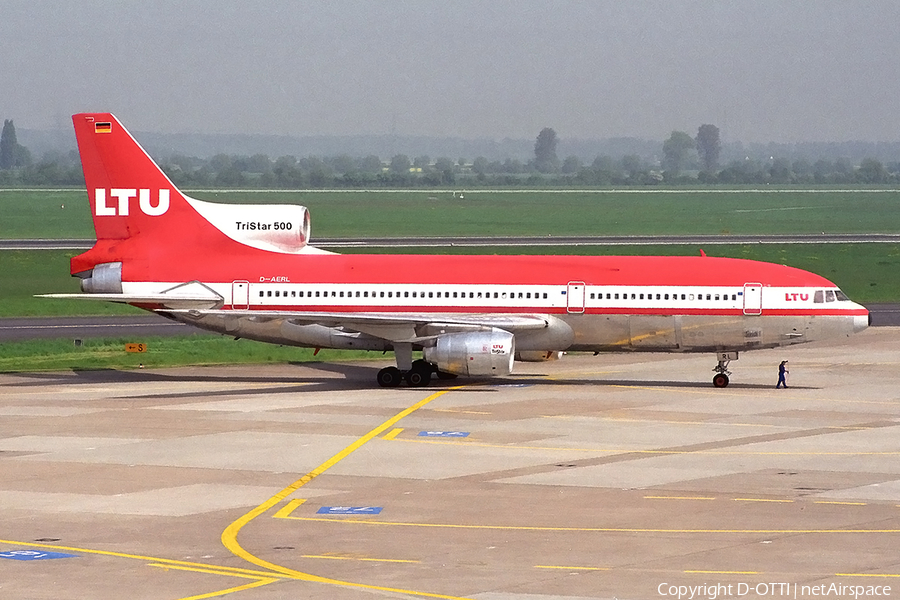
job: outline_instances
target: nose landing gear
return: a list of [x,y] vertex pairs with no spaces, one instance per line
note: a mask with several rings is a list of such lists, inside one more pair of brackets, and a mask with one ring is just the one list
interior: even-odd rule
[[713,378],[713,385],[717,388],[724,388],[728,386],[729,382],[729,375],[732,373],[727,368],[731,360],[738,360],[738,352],[717,352],[718,365],[713,370],[716,374]]

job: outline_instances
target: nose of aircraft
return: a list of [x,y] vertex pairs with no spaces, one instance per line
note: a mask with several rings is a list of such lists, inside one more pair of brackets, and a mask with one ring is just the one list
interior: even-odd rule
[[864,315],[857,315],[853,317],[853,328],[855,334],[862,331],[871,325],[871,313]]

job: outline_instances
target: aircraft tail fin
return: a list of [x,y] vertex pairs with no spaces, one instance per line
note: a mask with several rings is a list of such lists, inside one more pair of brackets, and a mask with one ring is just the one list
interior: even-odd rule
[[119,121],[111,113],[85,113],[72,115],[94,224],[98,240],[123,240],[162,229],[164,223],[168,237],[190,231],[202,219],[188,203],[185,197]]
[[72,274],[90,271],[96,264],[125,263],[159,257],[163,251],[180,259],[186,255],[213,255],[226,252],[232,254],[262,250],[290,254],[319,253],[324,252],[307,245],[310,231],[309,214],[305,207],[294,205],[246,205],[209,203],[191,198],[181,192],[112,113],[84,113],[72,115],[98,243],[92,250],[72,259]]

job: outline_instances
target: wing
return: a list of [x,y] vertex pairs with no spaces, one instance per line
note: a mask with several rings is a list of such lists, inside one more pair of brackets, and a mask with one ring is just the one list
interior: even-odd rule
[[196,319],[208,316],[248,318],[289,321],[296,324],[316,324],[370,335],[393,342],[423,343],[447,333],[488,330],[496,328],[514,333],[549,328],[551,316],[537,314],[455,313],[381,313],[359,312],[313,312],[203,309],[188,309],[170,310],[163,309],[159,311]]

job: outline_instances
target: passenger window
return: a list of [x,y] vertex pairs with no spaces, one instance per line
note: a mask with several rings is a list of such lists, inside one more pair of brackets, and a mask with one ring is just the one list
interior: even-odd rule
[[642,292],[640,295],[640,299],[642,300],[644,299],[644,295]]
[[711,294],[706,294],[706,300],[709,301],[711,300]]
[[260,291],[259,293],[259,297],[264,297],[264,291]]
[[543,299],[547,299],[548,297],[548,295],[545,291],[543,294]]
[[318,298],[320,297],[320,291],[316,291],[315,293],[315,297]]
[[428,292],[428,296],[429,298],[433,298],[433,292]]
[[661,294],[657,293],[656,295],[656,299],[659,300],[661,299]]
[[669,294],[665,294],[664,297],[665,300],[669,300]]
[[339,296],[343,298],[344,297],[344,293],[342,290],[339,295]]
[[380,297],[383,298],[385,297],[385,292],[381,291],[383,292],[380,292]]
[[720,299],[720,295],[719,294],[715,294],[715,298],[713,298],[717,301],[721,300]]
[[614,295],[614,299],[618,300],[619,298],[619,293],[615,293]]

